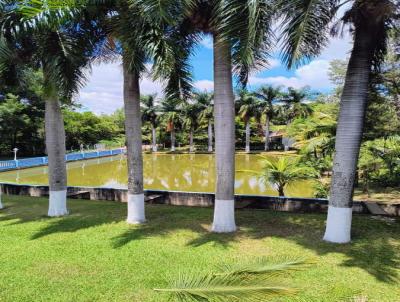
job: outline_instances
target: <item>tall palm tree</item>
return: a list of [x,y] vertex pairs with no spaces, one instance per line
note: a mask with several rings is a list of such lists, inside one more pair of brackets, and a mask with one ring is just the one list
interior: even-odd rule
[[197,102],[192,102],[194,103],[185,103],[182,108],[183,118],[182,126],[190,131],[189,132],[189,148],[190,152],[193,152],[194,150],[193,140],[194,132],[198,127],[199,120],[199,116],[202,111],[203,107],[202,104]]
[[206,123],[208,131],[207,130],[208,136],[208,152],[212,152],[213,150],[213,116],[213,94],[204,92],[202,93],[195,93],[194,96],[195,101],[199,103],[203,106],[202,110],[199,115],[199,119],[200,123]]
[[2,187],[0,184],[0,209],[3,209],[4,207],[2,203]]
[[259,103],[257,97],[253,94],[252,94],[245,90],[241,90],[238,94],[238,99],[237,97],[236,103],[238,107],[238,114],[245,124],[245,151],[250,153],[250,121],[252,117],[256,117],[259,113]]
[[269,139],[270,131],[270,122],[273,116],[274,112],[274,107],[273,103],[279,100],[282,95],[280,87],[266,86],[261,86],[256,92],[256,96],[260,99],[259,106],[261,111],[265,116],[265,143],[264,150],[268,152],[269,148],[270,138]]
[[[326,230],[324,240],[337,243],[345,243],[351,240],[352,201],[354,184],[362,134],[366,104],[367,104],[370,75],[373,64],[378,65],[382,60],[387,40],[388,30],[395,25],[394,21],[399,12],[399,0],[329,0],[305,1],[301,0],[289,1],[282,0],[278,8],[284,13],[283,20],[283,58],[289,67],[306,61],[319,54],[327,42],[329,32],[334,34],[338,33],[338,25],[345,24],[351,25],[354,43],[347,69],[346,77],[341,99],[338,126],[336,134],[335,153],[331,186]],[[345,3],[349,6],[340,21],[331,29],[331,25],[339,10]]]
[[311,107],[305,102],[310,94],[307,88],[297,89],[289,87],[286,93],[283,94],[281,101],[284,102],[287,116],[288,116],[288,124],[292,122],[295,118],[300,117],[304,118],[310,115],[312,111]]
[[[172,31],[178,34],[180,43],[186,43],[186,47],[182,47],[180,52],[173,52],[179,56],[181,65],[187,72],[187,63],[190,57],[189,53],[193,50],[193,44],[198,43],[200,34],[212,35],[213,39],[214,65],[214,112],[216,167],[216,188],[214,218],[212,230],[216,232],[232,232],[236,230],[234,215],[234,154],[235,150],[234,111],[234,97],[232,83],[232,72],[236,74],[240,82],[245,85],[248,79],[249,72],[256,66],[266,66],[268,57],[270,51],[272,34],[271,25],[273,18],[273,7],[269,1],[236,0],[230,1],[193,0],[167,1],[168,5],[158,0],[141,0],[147,4],[146,14],[151,15],[158,15],[161,10],[164,16],[171,12],[170,19],[179,19],[179,15],[174,8],[179,5],[183,8],[177,11],[182,13],[183,18]],[[179,81],[180,85],[175,85],[181,89],[187,81]],[[186,72],[183,79],[190,79],[190,74]]]
[[145,69],[145,64],[151,57],[155,63],[161,63],[157,58],[168,58],[170,62],[174,62],[171,46],[167,46],[162,37],[163,33],[165,20],[159,15],[148,16],[145,12],[146,8],[140,0],[130,3],[118,0],[104,1],[72,1],[64,2],[48,0],[36,0],[29,3],[29,8],[38,16],[42,16],[41,11],[38,7],[50,12],[58,20],[67,20],[76,25],[70,17],[78,16],[109,34],[105,42],[90,53],[99,54],[107,59],[116,55],[122,55],[124,82],[124,93],[125,127],[127,142],[128,172],[128,223],[140,223],[145,220],[144,209],[143,178],[143,168],[141,130],[140,97],[139,79]]
[[156,104],[155,103],[155,95],[148,95],[146,96],[142,96],[141,99],[141,106],[142,118],[143,122],[147,122],[150,123],[152,131],[152,150],[153,152],[157,152],[157,140],[156,136],[157,116],[158,108]]
[[15,64],[22,62],[38,66],[42,69],[44,77],[43,89],[43,96],[45,100],[45,121],[46,147],[48,156],[49,176],[49,216],[62,216],[68,213],[66,202],[66,192],[67,178],[65,156],[65,133],[63,119],[60,105],[63,100],[69,101],[73,95],[82,86],[85,79],[83,70],[89,66],[94,57],[93,52],[97,44],[104,40],[104,34],[96,28],[95,24],[84,20],[76,19],[74,24],[66,22],[53,22],[50,11],[41,12],[44,6],[40,3],[25,3],[26,7],[21,7],[19,3],[10,1],[10,9],[0,21],[1,25],[0,61],[4,62],[13,57]]
[[170,149],[173,153],[175,150],[176,137],[175,132],[177,124],[182,123],[182,117],[181,112],[182,100],[178,99],[163,99],[160,104],[160,113],[159,120],[165,123],[167,131],[170,132],[171,149]]

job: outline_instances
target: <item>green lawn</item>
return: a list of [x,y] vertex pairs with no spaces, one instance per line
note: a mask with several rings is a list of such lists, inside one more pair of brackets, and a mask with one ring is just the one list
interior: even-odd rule
[[[212,215],[212,209],[147,205],[148,223],[142,226],[129,226],[124,222],[125,205],[120,203],[77,200],[69,200],[70,216],[63,218],[48,218],[44,216],[47,209],[47,200],[43,198],[33,198],[14,196],[2,196],[6,209],[0,211],[0,301],[141,301],[168,301],[166,296],[153,292],[152,288],[166,286],[166,279],[175,278],[181,271],[203,272],[216,265],[224,262],[239,261],[259,256],[296,255],[314,258],[317,264],[308,269],[285,277],[285,283],[302,288],[299,297],[306,301],[338,301],[344,296],[364,294],[371,301],[400,301],[399,267],[400,263],[400,223],[377,220],[367,216],[355,216],[353,226],[353,244],[335,245],[322,242],[325,215],[293,214],[266,211],[244,210],[237,212],[237,221],[241,231],[228,235],[212,234],[208,232]],[[282,301],[299,301],[294,298],[287,298]]]

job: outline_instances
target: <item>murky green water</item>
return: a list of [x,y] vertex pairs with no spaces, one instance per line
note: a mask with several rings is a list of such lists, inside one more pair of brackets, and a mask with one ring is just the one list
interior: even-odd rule
[[[165,154],[144,154],[144,181],[145,189],[203,192],[213,192],[215,184],[215,164],[213,155],[203,154],[181,154],[177,155]],[[112,188],[126,188],[127,178],[126,160],[124,156],[111,157],[68,163],[68,185],[73,186],[105,187]],[[268,195],[277,195],[276,190],[269,185],[262,182],[255,176],[248,172],[240,172],[240,170],[258,170],[262,168],[261,158],[256,155],[236,154],[236,171],[235,194]],[[0,182],[44,185],[48,183],[47,166],[0,173]],[[313,197],[312,181],[299,181],[286,188],[286,196],[307,197]]]

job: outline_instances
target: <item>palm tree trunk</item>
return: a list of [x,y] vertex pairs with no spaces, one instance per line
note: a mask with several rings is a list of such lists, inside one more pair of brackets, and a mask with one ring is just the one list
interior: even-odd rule
[[66,152],[65,143],[65,132],[63,119],[59,100],[56,98],[47,98],[45,104],[45,122],[46,146],[48,157],[49,190],[49,203],[48,216],[54,217],[66,215],[68,214],[66,202],[67,188],[66,189],[67,181],[67,177],[65,156]]
[[269,136],[270,122],[269,117],[270,116],[266,115],[265,133],[265,145],[264,150],[267,151],[269,150],[269,146],[270,134]]
[[139,76],[137,73],[130,71],[124,62],[123,66],[124,72],[124,99],[125,121],[125,129],[127,149],[128,179],[128,207],[127,222],[133,224],[137,224],[145,222],[144,196],[143,185],[143,166],[141,124],[140,99]]
[[173,125],[170,133],[171,147],[171,151],[174,152],[175,150],[175,130]]
[[246,122],[245,129],[245,133],[246,131],[245,136],[246,134],[245,140],[246,144],[245,148],[245,152],[250,152],[250,123],[248,119]]
[[4,207],[2,203],[2,185],[0,185],[0,209],[3,209]]
[[194,151],[193,140],[193,128],[190,129],[189,138],[189,143],[190,149],[189,147],[190,152],[193,152]]
[[278,188],[278,192],[280,197],[284,197],[285,195],[284,191],[284,187],[279,186]]
[[152,150],[153,152],[157,152],[157,144],[156,133],[156,129],[154,125],[155,124],[151,124],[152,130]]
[[230,47],[228,43],[218,40],[218,35],[214,34],[214,113],[215,135],[216,179],[216,191],[215,200],[214,219],[212,227],[212,231],[217,232],[234,232],[236,229],[234,213],[234,180],[235,164],[234,160],[235,154],[235,146],[234,101],[232,83],[231,58]]
[[348,243],[351,239],[352,202],[354,182],[362,135],[363,126],[368,94],[369,82],[375,38],[374,29],[369,28],[362,26],[356,26],[354,44],[347,70],[344,88],[341,99],[338,126],[336,136],[335,154],[333,166],[333,173],[330,194],[326,229],[324,240],[337,243]]
[[212,124],[211,120],[209,120],[208,125],[208,152],[212,152],[213,150],[213,133]]

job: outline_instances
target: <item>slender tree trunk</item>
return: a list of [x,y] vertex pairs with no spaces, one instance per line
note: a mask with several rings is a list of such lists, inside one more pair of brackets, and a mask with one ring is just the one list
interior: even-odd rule
[[2,186],[0,183],[0,209],[3,209],[4,207],[2,203]]
[[209,120],[208,125],[208,152],[212,152],[213,150],[213,133],[212,124],[211,120]]
[[190,152],[194,152],[193,139],[193,128],[190,129],[189,138],[189,143],[190,149],[189,147]]
[[269,150],[269,144],[270,136],[269,132],[270,130],[270,120],[268,115],[266,115],[265,133],[265,145],[264,150],[267,151]]
[[124,62],[123,66],[124,70],[124,99],[125,121],[125,129],[127,149],[128,179],[128,205],[127,222],[133,224],[137,224],[145,222],[144,196],[143,185],[143,167],[142,146],[141,123],[140,100],[139,75],[135,72],[131,72]]
[[245,137],[246,135],[245,140],[246,145],[245,148],[245,152],[250,152],[250,123],[247,119],[245,127]]
[[280,197],[284,197],[285,195],[284,191],[284,187],[283,186],[279,186],[278,188],[278,192]]
[[153,152],[157,152],[157,144],[156,133],[156,129],[154,125],[153,124],[151,125],[152,129],[152,150]]
[[174,152],[175,150],[175,130],[173,125],[170,133],[171,147],[171,151]]
[[214,34],[214,114],[215,136],[216,178],[216,191],[215,200],[214,219],[212,227],[212,231],[217,232],[234,232],[236,229],[234,213],[234,197],[235,147],[234,100],[232,84],[231,57],[230,48],[230,44],[218,40],[218,35]]
[[367,102],[369,83],[369,79],[376,36],[374,34],[375,28],[368,28],[368,26],[356,26],[354,44],[347,70],[344,88],[341,99],[335,149],[336,151],[333,164],[333,173],[330,194],[326,229],[324,240],[337,243],[348,243],[351,239],[352,202],[353,194],[353,190],[362,134],[366,106]]
[[54,217],[55,216],[62,216],[68,214],[66,202],[67,188],[67,181],[66,162],[65,157],[66,153],[65,140],[65,132],[63,119],[59,100],[56,98],[47,98],[45,104],[45,123],[46,143],[46,147],[48,155],[49,194],[49,203],[48,216]]

